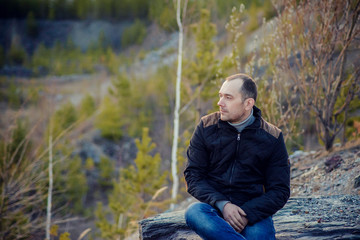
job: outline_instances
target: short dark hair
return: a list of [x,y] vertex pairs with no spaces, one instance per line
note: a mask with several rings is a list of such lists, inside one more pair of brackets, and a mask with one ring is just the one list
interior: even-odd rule
[[245,74],[239,73],[240,74],[235,74],[230,76],[226,78],[226,81],[229,81],[237,79],[240,79],[244,82],[239,90],[242,93],[244,100],[248,98],[253,98],[256,103],[257,95],[257,87],[255,81],[249,76]]

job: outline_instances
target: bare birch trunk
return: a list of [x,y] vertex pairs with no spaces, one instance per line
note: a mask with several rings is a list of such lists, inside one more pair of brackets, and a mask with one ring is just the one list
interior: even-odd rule
[[172,192],[172,199],[173,203],[171,204],[170,209],[173,210],[174,208],[174,203],[176,199],[178,192],[179,184],[179,180],[177,172],[177,152],[179,132],[179,120],[180,98],[180,86],[181,82],[182,64],[182,59],[183,37],[183,28],[182,23],[180,18],[181,0],[177,0],[177,23],[179,28],[179,32],[178,55],[177,75],[176,84],[176,95],[174,115],[174,125],[173,140],[172,151],[171,158],[172,156],[171,165],[171,169],[173,181]]
[[46,229],[46,239],[49,240],[50,240],[50,235],[51,219],[51,215],[52,199],[53,179],[53,166],[52,147],[52,126],[50,126],[49,145],[49,165],[48,169],[49,173],[49,186],[48,190],[47,207]]

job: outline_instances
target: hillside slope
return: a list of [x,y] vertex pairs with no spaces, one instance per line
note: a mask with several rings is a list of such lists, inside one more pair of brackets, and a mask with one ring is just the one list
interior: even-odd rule
[[324,151],[312,152],[296,152],[290,157],[291,167],[291,182],[292,196],[298,196],[321,195],[325,196],[343,194],[351,194],[360,195],[360,143],[358,140],[357,142],[349,143],[348,147],[335,149],[334,151],[329,153]]

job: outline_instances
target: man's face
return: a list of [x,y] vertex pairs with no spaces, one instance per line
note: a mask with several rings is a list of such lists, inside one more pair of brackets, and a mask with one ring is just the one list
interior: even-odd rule
[[221,120],[230,122],[231,123],[239,123],[245,120],[249,115],[251,111],[252,107],[247,100],[243,101],[242,95],[239,91],[242,84],[242,79],[235,79],[233,80],[224,82],[219,92],[219,100],[217,104],[219,106],[221,115]]

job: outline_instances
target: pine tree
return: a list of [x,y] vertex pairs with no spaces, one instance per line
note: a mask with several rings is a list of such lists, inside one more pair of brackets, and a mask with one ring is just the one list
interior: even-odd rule
[[83,98],[80,104],[80,116],[84,118],[89,117],[95,112],[96,108],[95,101],[93,97],[89,94],[86,94]]
[[97,117],[95,121],[95,126],[101,131],[101,135],[104,137],[112,139],[120,139],[122,135],[122,131],[121,127],[123,126],[123,122],[121,116],[119,112],[119,107],[114,103],[110,97],[106,96],[100,106],[100,112],[97,116]]
[[212,98],[213,99],[217,94],[218,90],[216,82],[218,69],[218,62],[215,58],[216,52],[215,44],[213,40],[217,32],[215,24],[210,22],[210,11],[203,9],[198,23],[192,26],[192,29],[195,35],[197,50],[194,60],[189,63],[189,66],[184,68],[184,75],[186,75],[188,79],[191,79],[191,89],[196,89],[188,95],[196,98],[189,101],[195,101],[196,107],[196,114],[195,121],[198,122],[199,118],[206,113],[206,109],[203,104],[208,100]]
[[53,158],[53,197],[52,204],[54,209],[58,209],[66,205],[66,209],[61,209],[65,212],[62,213],[85,213],[84,202],[88,189],[85,166],[84,168],[81,158],[77,155],[73,156],[74,149],[68,146],[72,145],[68,141],[64,141],[56,144],[52,146]]
[[[53,137],[54,139],[58,137],[64,131],[68,130],[68,129],[73,127],[73,125],[77,120],[77,112],[74,105],[70,102],[68,102],[60,106],[60,107],[53,115],[51,120],[54,124],[53,129]],[[45,137],[48,139],[48,136]]]
[[[167,172],[161,172],[160,168],[161,164],[161,156],[157,153],[153,157],[151,153],[156,147],[149,136],[148,129],[144,127],[141,141],[137,139],[136,144],[138,151],[135,161],[135,166],[133,165],[121,170],[118,181],[113,183],[114,188],[109,197],[109,211],[105,210],[102,204],[99,204],[96,213],[98,220],[96,224],[100,230],[102,239],[122,239],[129,234],[135,231],[137,227],[137,221],[153,213],[153,208],[161,209],[166,206],[164,201],[160,202],[155,202],[157,196],[164,190],[163,186],[167,176]],[[108,221],[108,216],[112,216],[112,222]]]
[[109,90],[110,94],[114,97],[117,104],[117,110],[120,117],[121,115],[122,126],[127,129],[127,134],[131,136],[141,136],[142,132],[141,133],[142,128],[150,125],[152,118],[152,113],[154,106],[154,101],[149,98],[149,93],[147,87],[150,83],[136,79],[129,79],[125,74],[121,74],[112,80],[113,87]]

